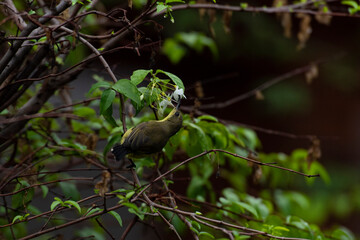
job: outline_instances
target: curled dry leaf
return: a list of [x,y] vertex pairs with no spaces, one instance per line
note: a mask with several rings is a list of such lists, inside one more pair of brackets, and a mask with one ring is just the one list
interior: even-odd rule
[[264,96],[260,90],[258,90],[255,92],[255,96],[256,100],[264,100],[265,97]]
[[320,24],[329,25],[330,25],[332,17],[331,15],[325,13],[321,10],[319,10],[319,13],[315,15],[315,17],[316,21],[320,23]]
[[304,48],[306,44],[306,43],[310,37],[312,30],[310,23],[311,23],[311,19],[310,15],[302,13],[299,13],[295,16],[300,19],[300,22],[299,31],[297,35],[299,42],[298,47],[297,45],[298,50],[300,50]]
[[223,18],[222,18],[224,25],[223,25],[225,33],[228,34],[232,33],[231,32],[231,30],[230,26],[231,20],[233,13],[232,11],[224,11],[223,14]]
[[[206,12],[206,9],[202,8],[200,8],[199,11],[200,18],[203,18]],[[202,4],[203,3],[207,3],[207,1],[205,0],[197,0],[197,3]]]
[[96,183],[95,188],[99,190],[99,195],[103,197],[105,196],[105,193],[109,191],[109,186],[111,178],[111,175],[109,171],[105,170],[102,173],[102,177],[100,181]]
[[[283,33],[285,37],[290,38],[291,38],[292,32],[291,33],[292,27],[292,22],[291,13],[287,12],[282,13],[280,12],[275,15],[280,19],[284,32]],[[288,4],[287,0],[274,0],[273,3],[273,7],[280,7],[285,6]]]
[[317,78],[319,74],[317,65],[313,64],[313,66],[312,64],[310,68],[305,74],[305,76],[307,84],[311,84],[313,80],[313,79]]
[[95,134],[90,133],[86,133],[80,132],[76,137],[75,141],[87,147],[87,149],[91,150],[95,150],[97,142],[98,142],[98,136]]
[[321,155],[321,152],[320,141],[317,137],[313,137],[312,141],[311,139],[312,144],[308,150],[307,163],[308,161],[308,166],[309,168],[312,162],[317,160],[320,159]]
[[291,14],[289,13],[283,13],[281,17],[281,23],[284,30],[283,34],[284,34],[285,37],[290,38],[291,38],[292,34],[291,29],[292,31],[292,21]]
[[209,16],[209,26],[212,37],[215,37],[216,33],[215,35],[215,30],[213,26],[213,24],[216,20],[216,10],[214,9],[208,9],[207,12]]
[[197,98],[202,98],[204,97],[204,93],[202,85],[203,84],[199,81],[198,80],[195,84],[195,91]]

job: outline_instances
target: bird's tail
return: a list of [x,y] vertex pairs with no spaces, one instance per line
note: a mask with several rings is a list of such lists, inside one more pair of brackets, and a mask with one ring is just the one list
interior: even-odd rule
[[119,161],[123,159],[128,152],[125,147],[119,144],[115,144],[111,150],[112,153],[115,157],[117,161]]

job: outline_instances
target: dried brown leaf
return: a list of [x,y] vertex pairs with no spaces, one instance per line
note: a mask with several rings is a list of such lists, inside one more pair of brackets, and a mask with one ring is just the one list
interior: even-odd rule
[[298,47],[297,45],[298,50],[300,50],[304,48],[306,44],[306,43],[310,37],[312,30],[310,23],[311,23],[311,19],[310,15],[302,13],[298,13],[295,17],[300,18],[300,22],[299,31],[297,35],[299,42]]
[[291,38],[292,34],[292,21],[291,14],[289,13],[283,13],[281,17],[281,24],[284,30],[284,36],[288,38]]
[[305,74],[305,76],[307,84],[311,84],[313,80],[314,79],[318,77],[319,73],[317,65],[313,64],[315,65],[311,65],[310,69]]
[[111,175],[109,171],[105,170],[102,173],[102,177],[100,181],[96,183],[95,188],[99,190],[99,195],[103,197],[105,196],[105,193],[109,191],[109,187],[111,178]]
[[320,24],[329,25],[330,25],[332,17],[332,16],[328,14],[324,14],[322,10],[319,10],[319,13],[315,15],[315,17],[316,21],[320,23]]
[[202,98],[204,97],[204,93],[202,85],[203,84],[199,81],[198,80],[195,84],[195,91],[196,95],[198,98]]
[[312,162],[317,160],[321,158],[321,153],[320,140],[316,137],[315,136],[312,140],[312,144],[308,150],[308,154],[307,159],[309,168]]
[[223,14],[222,21],[223,19],[224,26],[224,30],[226,34],[230,34],[231,32],[231,30],[230,26],[231,20],[233,13],[232,11],[224,11]]
[[261,91],[257,90],[255,93],[255,96],[256,100],[264,100],[264,96]]

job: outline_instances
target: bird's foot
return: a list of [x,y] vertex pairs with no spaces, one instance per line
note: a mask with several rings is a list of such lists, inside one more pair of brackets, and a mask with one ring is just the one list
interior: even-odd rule
[[136,168],[136,166],[134,162],[130,159],[129,160],[131,164],[126,167],[126,168],[131,169],[132,168]]

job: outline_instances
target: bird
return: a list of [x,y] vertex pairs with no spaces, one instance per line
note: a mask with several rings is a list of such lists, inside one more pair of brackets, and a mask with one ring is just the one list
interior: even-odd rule
[[[152,120],[141,123],[131,128],[125,132],[120,141],[120,143],[115,144],[111,150],[117,161],[122,160],[128,153],[130,157],[134,157],[146,155],[156,153],[161,151],[166,144],[170,138],[178,132],[182,126],[182,117],[179,107],[180,101],[177,105],[163,120]],[[129,158],[131,165],[127,166],[127,168],[135,168],[136,166],[133,161]]]

